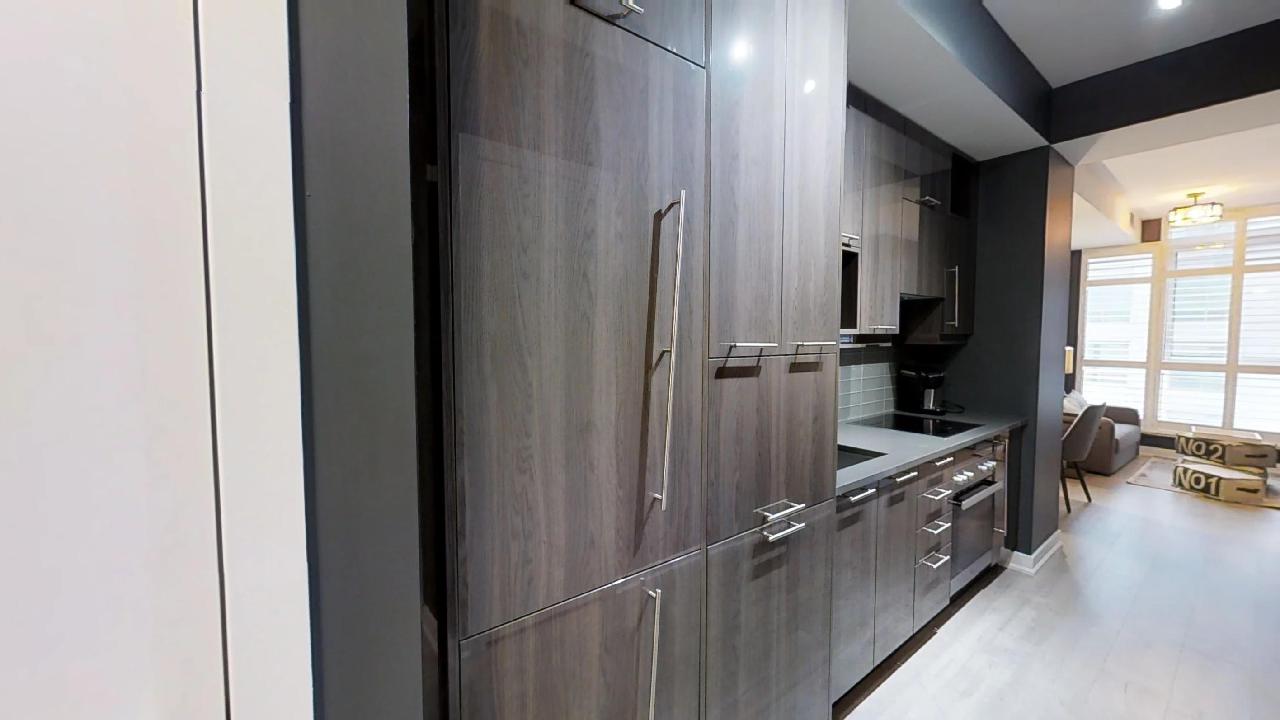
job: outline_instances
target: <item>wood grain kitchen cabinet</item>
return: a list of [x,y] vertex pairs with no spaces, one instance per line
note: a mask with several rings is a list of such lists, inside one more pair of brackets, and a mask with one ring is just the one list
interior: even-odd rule
[[920,485],[918,472],[913,470],[900,473],[881,486],[878,496],[877,523],[874,661],[879,664],[914,633],[915,573],[916,561],[917,501]]
[[[782,296],[785,122],[787,105],[787,0],[717,0],[711,17],[709,139],[711,177],[709,355],[724,356],[735,342],[773,344],[772,352],[779,352],[782,345]],[[671,129],[698,135],[699,124]]]
[[864,113],[853,107],[846,107],[846,114],[844,153],[844,169],[841,214],[841,235],[846,241],[860,246],[863,229],[863,215],[864,173],[866,169],[866,134],[868,119]]
[[785,126],[784,216],[782,268],[783,349],[787,352],[837,352],[839,330],[841,183],[844,172],[844,155],[846,90],[845,0],[791,0],[787,24],[787,110]]
[[707,405],[707,538],[710,543],[768,523],[768,514],[784,513],[798,505],[811,506],[833,496],[836,440],[834,398],[838,360],[836,355],[814,355],[718,359],[706,361]]
[[707,197],[704,142],[706,71],[673,54],[559,0],[477,0],[450,4],[450,82],[469,91],[451,93],[454,152],[452,272],[453,392],[458,525],[459,631],[467,637],[677,556],[704,543],[701,442]]
[[836,497],[832,560],[831,698],[832,704],[870,672],[874,665],[874,648],[877,540],[877,515],[876,488],[868,488]]
[[628,8],[625,0],[573,0],[574,4],[699,65],[705,66],[705,28],[706,0],[635,0],[629,4],[641,9]]
[[831,563],[834,501],[828,501],[769,527],[753,530],[709,547],[707,553],[707,611],[705,673],[705,717],[709,720],[828,720],[831,716],[829,673],[831,630]]
[[919,630],[939,613],[949,603],[952,568],[951,561],[951,545],[949,544],[922,558],[916,566],[914,582],[913,621],[912,632]]
[[569,718],[699,718],[701,645],[700,634],[705,582],[705,556],[698,551],[461,642],[461,715],[466,718],[557,720]]
[[879,119],[873,113],[868,124],[867,137],[862,247],[860,262],[859,295],[859,334],[896,334],[899,330],[899,301],[901,290],[901,270],[902,196],[904,177],[904,138],[899,127]]

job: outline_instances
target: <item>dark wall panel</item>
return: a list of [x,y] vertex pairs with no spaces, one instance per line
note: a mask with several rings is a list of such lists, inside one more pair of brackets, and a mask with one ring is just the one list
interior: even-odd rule
[[1067,374],[1064,383],[1064,392],[1070,392],[1078,386],[1078,370],[1080,360],[1083,356],[1083,350],[1079,346],[1079,313],[1082,272],[1082,259],[1083,251],[1077,250],[1070,253],[1069,296],[1067,310],[1067,339],[1066,344],[1076,349],[1076,372]]
[[308,521],[317,717],[333,720],[423,717],[423,698],[414,337],[414,293],[410,194],[407,21],[405,0],[297,0],[292,4],[295,110],[295,181],[297,186],[303,374],[304,435],[309,503]]

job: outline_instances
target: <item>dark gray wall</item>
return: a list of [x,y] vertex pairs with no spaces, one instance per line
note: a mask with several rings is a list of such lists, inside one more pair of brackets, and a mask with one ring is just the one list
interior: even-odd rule
[[1069,262],[1069,245],[1073,168],[1052,149],[1043,147],[984,162],[979,168],[978,261],[975,334],[957,354],[949,367],[948,396],[969,407],[1023,416],[1029,421],[1017,450],[1016,482],[1010,488],[1010,504],[1015,508],[1010,530],[1014,536],[1013,549],[1030,554],[1056,530],[1061,432],[1062,350],[1066,338]]
[[292,5],[295,110],[295,181],[297,185],[303,373],[304,434],[309,502],[309,541],[317,717],[333,720],[424,717],[415,403],[414,304],[410,194],[407,22],[405,0],[296,0]]
[[1077,250],[1070,252],[1070,267],[1067,330],[1067,340],[1066,344],[1075,348],[1076,356],[1076,372],[1065,375],[1064,391],[1069,393],[1077,387],[1079,362],[1083,355],[1083,350],[1079,346],[1079,314],[1082,271],[1082,251]]

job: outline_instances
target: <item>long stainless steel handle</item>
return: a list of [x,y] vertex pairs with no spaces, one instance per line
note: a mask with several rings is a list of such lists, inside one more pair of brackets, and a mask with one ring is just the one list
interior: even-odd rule
[[894,483],[901,483],[916,477],[920,474],[915,471],[912,472],[908,473],[894,479]]
[[[766,523],[772,523],[794,514],[806,508],[806,504],[802,503],[797,503],[784,499],[756,509],[753,512],[763,515]],[[780,505],[785,506],[784,509],[774,512],[770,512],[769,509]]]
[[654,623],[652,643],[649,708],[649,720],[654,720],[656,709],[656,695],[658,671],[661,611],[662,607],[662,589],[654,589],[646,591],[654,600]]
[[[952,524],[944,521],[938,520],[922,528],[925,531],[934,535],[938,535],[944,532],[952,526]],[[935,525],[940,525],[935,530],[930,528]]]
[[845,233],[841,232],[841,237],[847,239],[856,241],[860,241],[861,239],[860,235]]
[[[953,500],[952,503],[957,506],[961,511],[968,510],[991,497],[1005,488],[1003,483],[995,483],[972,494],[962,499]],[[975,489],[982,486],[974,486]]]
[[944,465],[954,461],[954,456],[949,456],[933,463],[936,467],[940,467]]
[[806,527],[806,523],[799,523],[791,521],[786,521],[789,527],[777,533],[769,533],[767,529],[762,531],[764,538],[771,543],[786,537]]
[[897,330],[899,326],[881,325],[874,325],[869,328],[875,330]]
[[958,327],[960,314],[959,307],[960,300],[959,295],[960,284],[959,281],[959,275],[960,265],[944,270],[944,275],[947,273],[954,273],[953,312],[953,321],[946,321],[946,324]]
[[632,0],[620,0],[621,6],[629,13],[633,12],[637,14],[644,14],[645,10],[644,8],[638,5]]
[[847,499],[852,503],[856,503],[877,493],[878,492],[877,488],[869,488],[855,496],[848,496]]
[[726,342],[720,344],[732,347],[757,348],[775,348],[779,346],[778,343],[760,342]]
[[922,564],[926,565],[932,569],[938,569],[949,561],[951,556],[947,555],[935,554],[929,557],[936,557],[940,559],[935,563],[930,563],[928,557],[922,560]]
[[671,344],[668,358],[669,362],[666,425],[664,433],[663,467],[661,492],[652,494],[654,498],[660,501],[660,507],[663,512],[667,509],[670,468],[670,458],[672,431],[672,416],[674,408],[674,390],[677,367],[677,354],[679,331],[679,311],[681,283],[682,255],[686,207],[686,190],[681,189],[679,199],[680,207],[677,224],[675,275],[673,282],[672,316],[671,331]]
[[953,490],[942,488],[936,488],[928,492],[922,494],[921,497],[935,501],[944,499],[953,493]]
[[801,347],[808,346],[835,346],[839,343],[836,341],[794,341],[790,344]]

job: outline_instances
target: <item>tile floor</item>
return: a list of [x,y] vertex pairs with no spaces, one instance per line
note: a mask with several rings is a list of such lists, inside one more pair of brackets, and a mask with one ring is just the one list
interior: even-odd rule
[[[1242,720],[1280,719],[1280,511],[1237,506],[1126,484],[1121,474],[1111,478],[1089,476],[1095,502],[1087,504],[1077,483],[1070,483],[1074,513],[1061,518],[1064,547],[1033,578],[1007,571],[958,612],[931,640],[846,717],[855,720],[1000,720],[1146,718]],[[1123,471],[1133,473],[1141,459]]]

